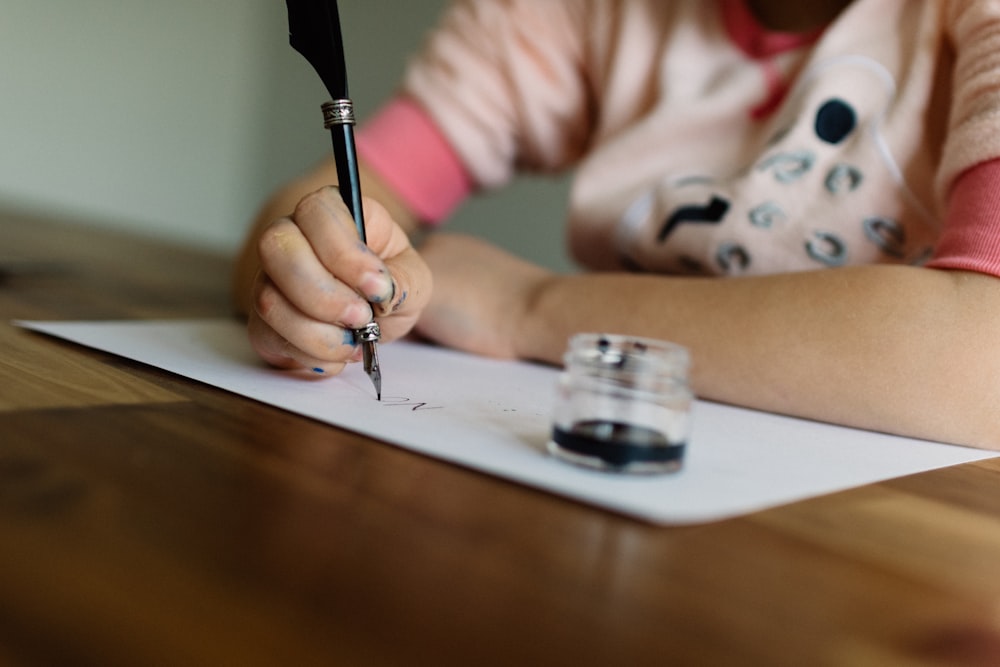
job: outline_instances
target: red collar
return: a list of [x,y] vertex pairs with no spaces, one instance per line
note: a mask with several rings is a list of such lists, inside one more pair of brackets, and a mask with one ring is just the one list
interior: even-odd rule
[[720,0],[725,28],[731,39],[746,55],[754,59],[762,59],[812,44],[820,37],[825,27],[818,28],[804,33],[773,31],[763,26],[749,8],[745,0]]

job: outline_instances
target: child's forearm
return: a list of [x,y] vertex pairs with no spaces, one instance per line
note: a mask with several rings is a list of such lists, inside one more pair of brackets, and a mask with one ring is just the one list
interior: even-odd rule
[[516,346],[524,356],[556,362],[564,349],[566,336],[575,331],[619,331],[673,340],[691,348],[694,357],[693,384],[699,395],[707,398],[777,412],[877,430],[996,449],[1000,443],[1000,280],[986,275],[896,266],[872,266],[741,279],[679,278],[624,274],[598,274],[548,278],[537,291]]

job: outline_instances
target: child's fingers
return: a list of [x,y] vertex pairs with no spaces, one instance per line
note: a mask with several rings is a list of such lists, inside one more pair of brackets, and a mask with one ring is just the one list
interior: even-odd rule
[[[321,264],[332,275],[355,290],[371,303],[378,304],[392,302],[396,288],[389,271],[379,254],[384,248],[374,246],[370,247],[361,241],[354,221],[336,188],[326,187],[307,196],[296,207],[293,218]],[[366,223],[366,229],[395,224],[381,210],[373,211],[372,219]],[[372,240],[384,238],[386,234],[373,231]]]
[[[357,359],[361,348],[353,345],[353,332],[378,316],[384,342],[407,334],[431,296],[431,276],[425,262],[413,248],[402,229],[392,221],[385,209],[370,202],[373,248],[360,242],[353,220],[335,188],[324,188],[302,199],[291,218],[278,220],[262,233],[258,245],[262,271],[255,284],[251,336],[256,350],[267,362],[280,367],[314,367],[333,374],[341,369],[329,367]],[[384,261],[377,253],[385,253]]]
[[393,297],[390,301],[373,305],[379,319],[384,335],[391,339],[407,333],[428,303],[433,289],[433,279],[429,268],[421,255],[411,246],[388,262],[391,269],[396,287]]
[[366,300],[353,289],[339,280],[320,262],[311,244],[300,228],[290,220],[283,219],[270,226],[261,236],[258,248],[262,268],[277,291],[299,311],[313,320],[355,328],[363,326],[372,319],[372,311]]
[[318,321],[307,316],[298,309],[266,277],[260,277],[257,289],[254,311],[250,315],[249,332],[252,345],[259,355],[267,362],[278,367],[289,368],[303,367],[330,374],[339,373],[346,363],[356,360],[360,351],[352,331],[333,324]]

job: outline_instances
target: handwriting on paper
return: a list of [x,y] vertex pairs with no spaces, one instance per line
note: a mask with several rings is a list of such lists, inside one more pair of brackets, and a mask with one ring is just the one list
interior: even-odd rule
[[382,404],[388,407],[404,407],[412,411],[441,409],[444,406],[430,404],[425,402],[415,401],[409,398],[401,397],[383,396],[381,400]]

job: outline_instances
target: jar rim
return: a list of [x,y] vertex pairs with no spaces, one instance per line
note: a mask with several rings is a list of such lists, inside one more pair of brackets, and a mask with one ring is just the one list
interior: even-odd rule
[[596,333],[585,332],[576,334],[571,337],[563,360],[567,367],[577,364],[581,364],[588,368],[599,369],[615,369],[623,371],[642,371],[643,369],[668,373],[672,375],[685,375],[690,365],[690,352],[685,346],[669,341],[645,337],[622,334]]

